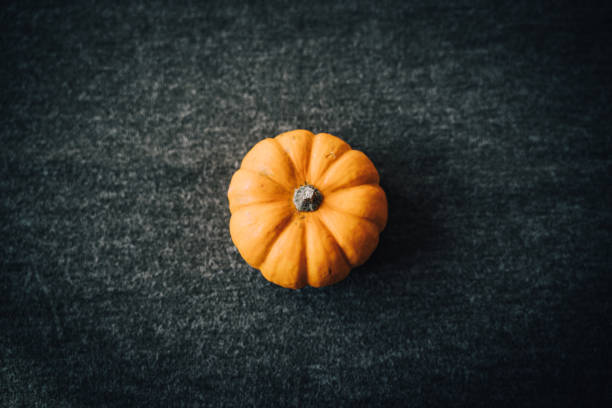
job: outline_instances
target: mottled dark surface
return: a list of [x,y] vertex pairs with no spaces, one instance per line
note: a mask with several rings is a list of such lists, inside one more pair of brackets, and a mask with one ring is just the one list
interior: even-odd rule
[[[78,2],[74,5],[21,2],[1,6],[0,242],[0,406],[347,406],[351,405],[446,406],[604,406],[612,400],[611,318],[612,180],[612,51],[610,10],[597,7],[521,2],[426,2],[341,4],[247,5],[225,1],[196,4]],[[390,222],[372,259],[337,286],[293,292],[274,286],[243,262],[229,238],[226,189],[242,157],[259,140],[293,128],[332,132],[368,154],[379,169],[390,203]]]

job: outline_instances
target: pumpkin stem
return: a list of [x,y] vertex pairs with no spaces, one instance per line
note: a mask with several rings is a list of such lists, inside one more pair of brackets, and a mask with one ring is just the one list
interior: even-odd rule
[[298,211],[302,211],[309,212],[317,210],[321,203],[323,199],[323,197],[319,190],[313,186],[307,184],[295,189],[293,200],[294,204]]

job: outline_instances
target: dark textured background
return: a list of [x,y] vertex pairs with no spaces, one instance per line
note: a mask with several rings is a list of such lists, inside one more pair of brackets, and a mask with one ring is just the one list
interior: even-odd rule
[[[256,405],[261,406],[424,405],[603,406],[612,399],[611,333],[612,125],[612,51],[610,13],[601,7],[525,2],[422,2],[325,5],[308,3],[251,5],[228,2],[196,4],[78,2],[66,6],[18,1],[1,7],[0,291],[0,406]],[[243,155],[259,140],[294,128],[332,132],[368,154],[379,169],[390,203],[390,221],[374,257],[339,285],[319,290],[288,291],[270,284],[241,260],[228,235],[227,186]]]

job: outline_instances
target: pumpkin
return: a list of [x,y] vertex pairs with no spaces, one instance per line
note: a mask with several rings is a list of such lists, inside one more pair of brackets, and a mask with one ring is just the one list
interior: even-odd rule
[[308,285],[316,287],[331,285],[344,279],[353,267],[363,264],[377,247],[380,233],[386,225],[388,212],[386,196],[379,184],[379,175],[374,165],[364,153],[353,149],[338,137],[325,133],[314,134],[306,130],[293,130],[259,142],[244,156],[240,168],[233,174],[228,191],[230,213],[230,233],[235,246],[248,264],[259,270],[267,280],[287,288],[298,289]]

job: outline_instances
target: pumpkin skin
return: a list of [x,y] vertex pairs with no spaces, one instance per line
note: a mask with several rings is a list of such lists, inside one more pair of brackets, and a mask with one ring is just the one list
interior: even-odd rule
[[[318,287],[334,284],[345,278],[353,267],[363,264],[377,247],[380,232],[386,227],[388,211],[386,195],[379,185],[379,174],[370,159],[362,152],[353,149],[338,137],[325,133],[314,134],[306,130],[293,130],[259,142],[244,156],[240,168],[233,174],[228,191],[230,214],[230,233],[235,246],[248,264],[259,270],[267,280],[287,288],[298,289],[307,285]],[[315,210],[298,210],[298,202],[303,199],[311,200],[316,189],[322,197],[320,204]],[[302,204],[301,208],[313,208],[319,203],[315,202],[309,207]]]

